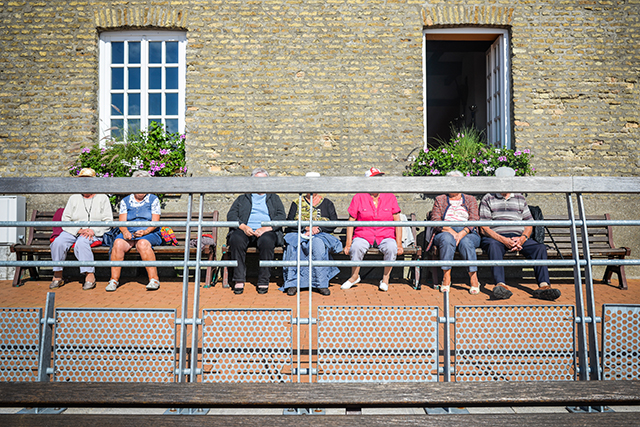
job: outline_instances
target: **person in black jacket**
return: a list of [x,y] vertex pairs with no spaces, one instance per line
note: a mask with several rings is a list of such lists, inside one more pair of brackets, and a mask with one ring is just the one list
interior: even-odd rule
[[[283,246],[283,233],[281,227],[262,226],[260,222],[272,220],[286,220],[284,205],[278,195],[270,193],[266,194],[247,193],[238,197],[232,205],[227,215],[227,221],[238,221],[241,225],[235,229],[231,229],[227,237],[227,242],[229,249],[230,258],[237,261],[238,266],[233,269],[232,279],[234,294],[243,294],[246,277],[246,250],[250,245],[258,247],[260,260],[274,260],[274,250],[276,245]],[[260,267],[257,284],[257,293],[263,294],[268,292],[271,271],[269,267]],[[270,176],[264,168],[255,168],[250,176],[260,178]]]

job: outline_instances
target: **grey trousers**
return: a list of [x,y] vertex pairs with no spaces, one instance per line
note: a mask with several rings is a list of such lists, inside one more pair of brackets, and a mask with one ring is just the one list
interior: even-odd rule
[[[369,242],[363,238],[357,237],[353,239],[349,254],[352,261],[361,261],[366,253],[370,246]],[[395,239],[387,238],[378,243],[378,248],[383,255],[384,261],[392,261],[396,260],[397,252],[397,244]]]
[[[101,239],[99,238],[94,238],[90,240],[82,236],[76,237],[65,231],[62,231],[60,235],[50,244],[52,260],[55,261],[62,261],[66,259],[68,249],[75,243],[74,252],[76,258],[80,261],[93,261],[94,257],[90,246],[93,241]],[[80,267],[80,273],[95,273],[95,268],[91,266],[86,267]],[[53,271],[62,271],[64,267],[53,267]]]

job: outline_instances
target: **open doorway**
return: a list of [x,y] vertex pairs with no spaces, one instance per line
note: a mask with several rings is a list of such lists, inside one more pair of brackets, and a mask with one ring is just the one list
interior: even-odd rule
[[488,144],[498,147],[510,148],[510,124],[509,65],[506,45],[507,31],[498,29],[458,28],[458,29],[425,30],[424,72],[425,76],[425,136],[427,144],[431,146],[437,145],[437,140],[449,140],[451,128],[474,127],[485,134]]

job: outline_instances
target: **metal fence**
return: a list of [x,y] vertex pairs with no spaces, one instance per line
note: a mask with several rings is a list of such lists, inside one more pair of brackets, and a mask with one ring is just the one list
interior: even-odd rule
[[[190,291],[187,274],[183,283],[181,316],[171,325],[171,313],[162,312],[160,323],[148,309],[137,310],[135,323],[146,332],[130,334],[129,326],[112,326],[113,313],[99,308],[90,313],[77,310],[73,313],[48,309],[40,320],[41,333],[24,348],[11,343],[24,337],[3,332],[3,341],[8,342],[7,360],[16,361],[16,371],[34,371],[33,357],[39,358],[38,379],[45,380],[53,373],[55,380],[168,380],[166,364],[174,363],[175,381],[286,382],[308,376],[308,381],[362,382],[455,380],[494,380],[601,379],[604,372],[608,379],[637,377],[637,353],[627,349],[629,342],[603,342],[601,366],[592,275],[593,265],[640,265],[640,260],[592,260],[589,252],[588,227],[598,225],[638,226],[640,221],[586,221],[582,192],[640,193],[639,178],[482,178],[470,180],[462,178],[399,178],[371,179],[344,177],[318,178],[205,178],[173,179],[119,178],[103,180],[0,178],[0,194],[117,193],[121,187],[137,192],[188,193],[188,213],[192,212],[193,194],[199,194],[200,215],[198,221],[172,222],[139,222],[135,225],[186,226],[187,237],[195,229],[199,237],[203,226],[234,227],[237,223],[202,221],[204,194],[253,192],[316,193],[393,192],[397,193],[436,192],[553,192],[565,194],[568,212],[574,213],[574,193],[578,203],[578,219],[571,215],[567,221],[518,222],[523,225],[562,224],[572,229],[573,258],[564,260],[446,261],[446,265],[573,266],[576,300],[575,306],[491,307],[457,307],[453,318],[449,316],[449,296],[445,293],[443,317],[432,307],[319,307],[317,317],[312,316],[312,295],[309,291],[309,318],[301,318],[298,292],[296,318],[288,310],[199,310],[200,267],[236,266],[234,261],[201,261],[199,252],[194,261],[185,247],[184,261],[93,261],[1,261],[1,266],[149,265],[195,267],[195,284]],[[442,261],[318,261],[260,262],[264,266],[288,266],[307,267],[332,265],[347,266],[441,266]],[[97,328],[99,332],[84,331],[80,341],[58,342],[68,322],[78,328]],[[325,223],[338,226],[439,225],[433,222],[375,223],[344,222]],[[131,367],[101,376],[90,370],[112,370],[110,362],[119,357]],[[72,375],[62,368],[67,357],[72,371],[89,359],[104,361]],[[25,321],[6,309],[2,318],[19,330]],[[307,326],[308,354],[301,354],[300,327]],[[624,322],[601,332],[603,338],[622,328],[625,332],[634,323]],[[54,348],[53,368],[43,369],[50,349]],[[28,222],[0,222],[0,227],[33,225]],[[193,291],[193,315],[187,318],[187,303]],[[11,374],[9,368],[1,379],[12,380],[28,377]],[[152,372],[143,372],[141,360],[154,367]],[[75,226],[102,225],[106,223],[77,222]],[[483,324],[488,335],[479,334],[478,323]],[[465,225],[486,225],[495,223],[476,221]],[[296,222],[299,229],[312,223]],[[115,221],[106,225],[133,225]],[[294,352],[292,336],[299,338]],[[578,242],[577,229],[581,228],[582,241]],[[153,338],[147,343],[143,337],[147,333]],[[129,341],[115,344],[115,337]],[[264,224],[283,225],[292,223],[271,222]],[[60,327],[52,344],[52,332]],[[317,335],[317,346],[313,346],[314,331]],[[583,256],[577,249],[581,242]],[[624,316],[637,316],[637,311]],[[449,347],[453,336],[454,348]]]

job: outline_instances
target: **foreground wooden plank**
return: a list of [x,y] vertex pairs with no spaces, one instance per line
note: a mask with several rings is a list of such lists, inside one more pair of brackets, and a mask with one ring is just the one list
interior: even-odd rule
[[365,426],[369,427],[386,426],[412,426],[435,427],[464,426],[481,426],[493,427],[523,425],[528,427],[547,426],[561,427],[570,426],[620,426],[637,425],[637,413],[601,413],[583,414],[534,413],[530,414],[490,414],[468,415],[376,415],[354,416],[286,416],[263,415],[247,416],[242,415],[234,416],[214,415],[210,416],[172,415],[128,415],[124,414],[96,415],[75,414],[71,415],[0,415],[0,426],[68,427],[77,425],[97,427],[118,425],[123,427],[192,426],[276,426],[280,427],[310,425],[315,427],[332,426]]
[[0,383],[0,406],[9,407],[161,407],[259,408],[318,407],[441,407],[445,406],[488,407],[497,406],[640,405],[640,381],[559,381],[555,382],[486,382],[464,383],[404,383],[382,384],[321,384],[315,383],[275,384],[171,383]]

